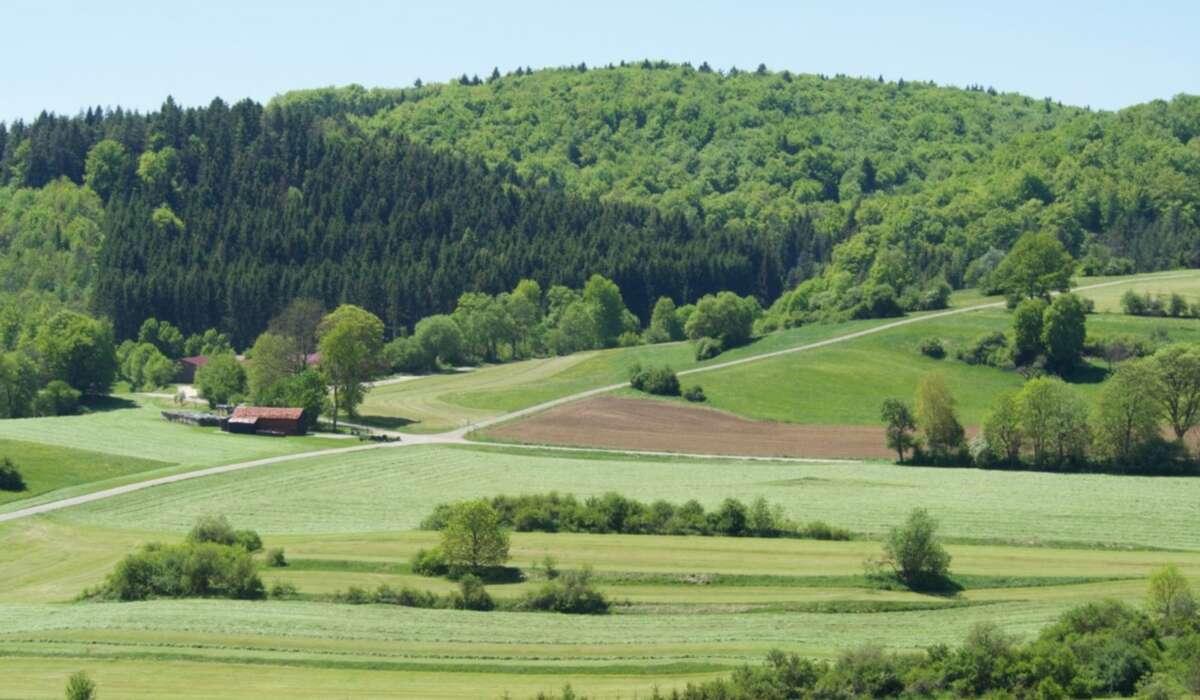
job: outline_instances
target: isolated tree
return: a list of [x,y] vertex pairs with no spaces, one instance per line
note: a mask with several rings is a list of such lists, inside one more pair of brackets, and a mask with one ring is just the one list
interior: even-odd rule
[[997,397],[993,409],[984,422],[983,430],[989,446],[1009,465],[1018,464],[1025,437],[1022,429],[1019,406],[1016,392],[1005,392]]
[[1129,465],[1143,446],[1158,438],[1163,407],[1159,394],[1159,376],[1150,360],[1138,360],[1123,363],[1102,387],[1095,411],[1095,440],[1098,454],[1117,464]]
[[246,370],[248,388],[253,402],[260,405],[268,405],[277,385],[297,370],[295,346],[289,339],[270,331],[261,334],[249,351]]
[[333,426],[337,429],[338,412],[343,409],[353,418],[357,405],[363,400],[366,390],[364,383],[372,378],[382,365],[383,333],[383,323],[378,317],[359,307],[346,304],[327,315],[319,326],[319,349],[322,355],[321,367],[330,381],[333,391]]
[[117,364],[112,327],[107,322],[94,319],[72,311],[61,311],[52,317],[40,327],[34,340],[33,347],[43,365],[43,371],[50,379],[61,379],[80,391],[91,394],[103,394],[110,390],[117,371]]
[[246,393],[246,373],[238,359],[231,352],[210,357],[207,363],[197,369],[195,379],[196,386],[201,396],[206,399],[211,407],[240,401]]
[[303,371],[308,365],[308,357],[317,351],[319,325],[324,315],[324,306],[320,301],[309,298],[298,298],[293,300],[275,317],[271,321],[268,327],[270,332],[287,340],[290,347],[291,360],[296,372]]
[[923,508],[912,510],[903,526],[891,529],[883,544],[883,563],[890,568],[896,576],[907,585],[914,588],[933,586],[941,582],[948,575],[951,557],[937,539],[938,522]]
[[582,296],[583,300],[590,308],[595,320],[596,340],[603,347],[613,347],[616,343],[617,339],[624,330],[623,317],[625,305],[619,288],[613,281],[594,273],[585,285]]
[[97,692],[96,685],[86,672],[80,671],[73,674],[68,680],[65,691],[66,700],[94,700],[98,697]]
[[509,546],[509,535],[501,525],[500,516],[488,501],[481,499],[460,503],[452,507],[442,531],[442,551],[449,566],[468,569],[475,574],[487,567],[501,566],[508,560]]
[[1152,615],[1156,617],[1162,626],[1165,633],[1170,634],[1182,631],[1194,620],[1197,610],[1197,605],[1188,581],[1176,565],[1172,564],[1153,571],[1150,576],[1147,600],[1147,606]]
[[946,385],[944,378],[940,373],[930,373],[923,376],[918,385],[915,404],[915,418],[918,427],[921,431],[928,449],[935,459],[942,461],[953,459],[964,443],[964,430],[956,415],[956,401]]
[[1034,461],[1041,466],[1066,466],[1081,461],[1086,453],[1089,433],[1087,406],[1066,383],[1056,377],[1038,377],[1028,381],[1017,395],[1016,400],[1021,429],[1032,449]]
[[1046,232],[1040,233],[1029,232],[1021,236],[993,274],[993,283],[1002,290],[1012,304],[1030,298],[1048,298],[1051,292],[1058,291],[1064,292],[1069,289],[1071,276],[1074,272],[1075,262],[1067,250],[1054,234]]
[[1153,361],[1157,374],[1157,395],[1177,440],[1182,440],[1188,432],[1200,422],[1200,345],[1190,344],[1173,344],[1162,348],[1154,354]]
[[1014,360],[1017,365],[1027,365],[1043,353],[1044,347],[1042,338],[1044,314],[1048,305],[1044,299],[1040,298],[1024,299],[1015,309],[1013,315],[1013,342]]
[[1075,367],[1080,359],[1086,338],[1086,306],[1081,298],[1073,294],[1060,294],[1046,309],[1043,316],[1042,341],[1050,366],[1060,373],[1066,373]]
[[898,462],[903,463],[907,452],[914,447],[916,443],[913,433],[916,427],[912,412],[907,404],[900,399],[890,398],[884,401],[881,410],[881,417],[885,424],[886,443],[889,448],[896,450],[898,457]]

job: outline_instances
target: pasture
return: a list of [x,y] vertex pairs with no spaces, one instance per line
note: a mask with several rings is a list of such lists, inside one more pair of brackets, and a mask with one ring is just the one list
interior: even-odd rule
[[162,419],[158,407],[117,398],[111,409],[75,416],[0,420],[0,455],[4,454],[4,444],[16,444],[17,454],[29,454],[31,486],[38,485],[38,490],[18,493],[15,499],[0,491],[0,512],[182,471],[347,445],[346,441],[312,437],[282,439],[224,433],[216,428],[201,428],[172,423]]

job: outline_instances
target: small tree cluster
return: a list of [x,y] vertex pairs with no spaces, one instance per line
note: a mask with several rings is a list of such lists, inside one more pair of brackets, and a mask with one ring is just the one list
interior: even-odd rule
[[669,366],[652,367],[644,368],[636,365],[631,371],[630,386],[636,390],[655,395],[670,396],[680,396],[681,388],[677,375]]
[[1122,309],[1127,315],[1161,317],[1186,318],[1200,318],[1200,301],[1190,303],[1185,297],[1177,293],[1166,295],[1153,294],[1149,292],[1139,294],[1133,290],[1128,290],[1122,296],[1120,302]]

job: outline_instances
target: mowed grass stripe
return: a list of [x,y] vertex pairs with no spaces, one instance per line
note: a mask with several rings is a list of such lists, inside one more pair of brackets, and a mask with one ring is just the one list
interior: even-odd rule
[[548,452],[542,455],[418,446],[299,461],[156,488],[66,510],[55,516],[73,522],[118,527],[134,523],[145,528],[183,533],[201,515],[221,512],[238,524],[268,533],[338,533],[398,531],[413,528],[439,503],[498,494],[542,493],[554,490],[583,497],[613,491],[647,500],[664,499],[679,503],[691,497],[712,508],[729,496],[748,501],[761,496],[781,505],[790,517],[803,521],[818,519],[862,533],[883,533],[915,507],[927,507],[942,523],[944,536],[1031,543],[1086,542],[1200,549],[1200,532],[1194,528],[1195,505],[1200,499],[1200,479],[1161,478],[903,467],[885,464],[816,464],[720,460],[641,461],[635,458],[575,459],[568,454]]

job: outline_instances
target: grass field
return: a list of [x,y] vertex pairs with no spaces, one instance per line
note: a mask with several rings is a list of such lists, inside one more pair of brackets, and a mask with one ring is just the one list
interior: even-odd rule
[[[44,486],[38,494],[26,491],[20,501],[0,496],[0,512],[175,472],[346,445],[346,441],[309,437],[280,439],[224,433],[215,428],[200,428],[171,423],[161,418],[158,408],[117,399],[119,407],[78,416],[0,420],[0,452],[6,443],[19,444],[29,453],[52,464],[61,459],[62,470],[39,469],[38,483]],[[97,457],[88,457],[84,466],[74,451],[85,451]]]
[[136,458],[99,452],[46,445],[38,443],[4,439],[0,439],[0,458],[9,458],[18,468],[26,484],[26,489],[20,492],[0,491],[0,504],[32,497],[76,485],[122,477],[169,466],[166,462]]
[[158,487],[63,511],[61,520],[118,529],[129,525],[182,534],[199,515],[216,512],[266,533],[334,533],[399,531],[415,527],[438,503],[479,496],[557,491],[583,496],[616,491],[645,500],[662,498],[678,502],[693,498],[710,507],[731,496],[747,500],[762,496],[782,505],[789,516],[799,520],[819,519],[863,533],[882,533],[916,505],[930,508],[944,523],[946,534],[958,538],[1099,543],[1200,549],[1200,533],[1193,528],[1194,505],[1200,497],[1200,479],[1156,478],[899,467],[882,463],[828,464],[672,459],[651,460],[610,455],[579,456],[517,449],[416,446],[297,461]]

